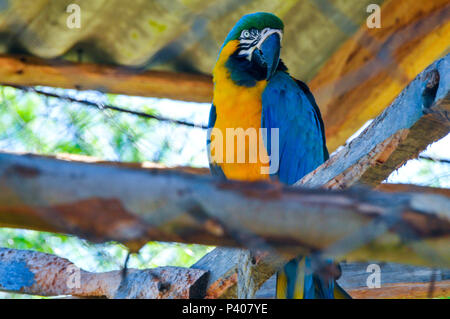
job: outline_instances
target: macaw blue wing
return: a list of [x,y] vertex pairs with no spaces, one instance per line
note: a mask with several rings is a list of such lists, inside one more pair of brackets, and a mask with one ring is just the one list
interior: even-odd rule
[[[313,96],[304,82],[294,80],[288,73],[279,70],[270,80],[266,87],[262,97],[262,110],[261,127],[267,129],[267,134],[263,134],[265,145],[269,155],[277,156],[271,152],[275,149],[271,144],[277,141],[272,139],[271,129],[278,129],[278,160],[279,168],[273,175],[278,177],[280,182],[291,185],[316,168],[329,158],[325,143],[324,129],[321,115]],[[310,257],[304,257],[300,256],[286,264],[277,276],[277,298],[334,298],[335,280],[324,280],[313,270]]]
[[262,109],[261,128],[267,128],[265,143],[269,156],[272,151],[271,139],[271,129],[279,128],[279,158],[279,170],[273,175],[277,175],[280,181],[289,185],[294,183],[323,163],[329,157],[326,149],[323,125],[319,110],[312,95],[306,85],[302,82],[294,80],[287,72],[279,71],[270,79],[262,96]]

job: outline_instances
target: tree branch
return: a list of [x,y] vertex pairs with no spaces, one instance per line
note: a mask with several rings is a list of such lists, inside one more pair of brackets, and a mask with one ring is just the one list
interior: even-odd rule
[[0,226],[25,228],[72,234],[95,241],[115,240],[126,244],[134,249],[151,240],[180,242],[250,248],[265,250],[269,248],[288,256],[303,252],[323,250],[340,241],[359,232],[363,232],[376,221],[387,227],[379,233],[371,233],[365,240],[374,242],[354,252],[332,252],[338,255],[345,254],[348,259],[369,258],[383,260],[394,260],[420,264],[447,265],[446,258],[438,260],[424,259],[413,252],[406,238],[412,238],[427,242],[431,250],[445,257],[447,251],[442,251],[443,245],[448,243],[446,236],[450,231],[448,218],[450,203],[448,197],[418,193],[393,193],[372,192],[359,189],[341,192],[284,188],[276,184],[227,182],[217,184],[208,176],[199,176],[167,169],[155,169],[141,170],[105,165],[75,163],[36,156],[23,156],[0,153]]
[[296,183],[297,186],[336,188],[342,189],[352,185],[357,181],[367,185],[375,186],[388,177],[390,173],[401,166],[409,159],[415,158],[431,143],[447,135],[450,130],[450,55],[448,55],[426,69],[412,82],[408,86],[382,114],[378,117],[355,139],[325,163]]
[[[450,269],[439,269],[406,265],[394,263],[380,263],[376,262],[362,263],[357,262],[351,263],[342,262],[340,265],[342,271],[342,275],[337,281],[340,286],[354,298],[422,298],[427,297],[428,291],[431,284],[430,282],[434,277],[435,281],[434,297],[444,297],[448,296],[450,280]],[[275,298],[276,276],[274,275],[263,284],[260,290],[256,294],[256,298]],[[367,281],[372,272],[367,271],[369,264],[376,264],[379,268],[380,288],[368,288]]]
[[410,184],[398,184],[382,183],[376,187],[377,190],[385,192],[419,192],[425,194],[439,194],[450,198],[450,189],[446,188],[428,187],[421,186]]
[[131,298],[163,299],[170,298],[175,299],[202,298],[205,290],[208,275],[206,271],[176,267],[160,267],[146,270],[128,269],[128,274],[123,284],[121,271],[114,271],[103,273],[93,273],[82,270],[66,259],[52,255],[33,251],[19,250],[0,248],[0,290],[11,292],[45,296],[70,295],[84,297]]
[[[429,298],[429,283],[420,282],[416,283],[405,283],[387,284],[377,289],[367,289],[367,287],[357,288],[349,290],[349,292],[353,298],[362,299],[410,299]],[[448,297],[450,293],[450,280],[435,283],[435,286],[433,296],[438,297]]]
[[424,155],[421,155],[417,158],[427,160],[443,164],[450,164],[450,159],[445,159],[432,157]]

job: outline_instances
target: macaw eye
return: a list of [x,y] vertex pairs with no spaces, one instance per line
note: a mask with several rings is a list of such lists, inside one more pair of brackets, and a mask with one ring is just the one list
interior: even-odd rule
[[241,34],[241,37],[244,38],[249,38],[250,36],[250,32],[247,30],[243,30]]

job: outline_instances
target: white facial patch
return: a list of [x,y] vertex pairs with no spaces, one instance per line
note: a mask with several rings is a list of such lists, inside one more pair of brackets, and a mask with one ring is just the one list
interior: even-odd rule
[[254,29],[247,30],[243,30],[240,37],[239,36],[240,45],[242,49],[239,51],[239,55],[244,56],[251,62],[253,52],[255,49],[259,49],[264,41],[271,35],[275,33],[279,35],[281,41],[283,34],[281,30],[277,29],[266,28],[261,31]]

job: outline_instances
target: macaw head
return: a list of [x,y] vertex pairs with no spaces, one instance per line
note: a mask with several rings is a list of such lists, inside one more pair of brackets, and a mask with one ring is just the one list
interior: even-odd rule
[[246,15],[241,18],[229,33],[221,49],[219,56],[219,61],[224,60],[224,64],[230,74],[232,79],[236,84],[246,86],[254,86],[257,81],[266,80],[270,79],[277,69],[280,59],[280,51],[284,25],[282,21],[276,16],[270,13],[259,12]]

